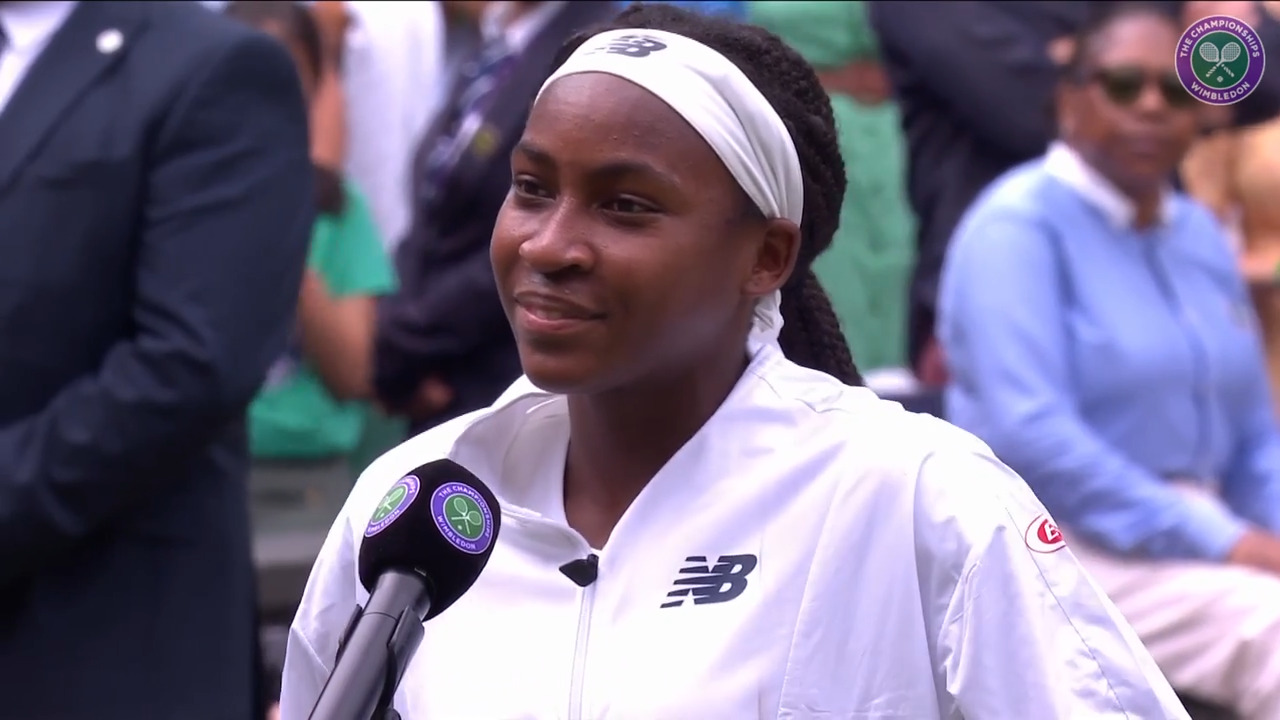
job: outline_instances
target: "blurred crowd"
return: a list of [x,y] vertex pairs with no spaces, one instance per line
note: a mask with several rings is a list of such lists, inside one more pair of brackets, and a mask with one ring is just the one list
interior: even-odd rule
[[[1280,310],[1274,289],[1280,251],[1269,201],[1280,174],[1275,98],[1261,94],[1232,107],[1196,101],[1176,77],[1172,50],[1183,30],[1204,15],[1228,14],[1267,24],[1270,9],[1248,3],[1164,3],[1098,18],[1088,3],[757,2],[687,3],[779,34],[818,69],[834,108],[849,185],[836,241],[814,266],[830,295],[853,356],[873,389],[942,416],[979,435],[1030,482],[1070,535],[1077,553],[1129,618],[1177,688],[1259,718],[1280,718],[1280,668],[1280,615],[1280,445],[1259,352],[1280,372]],[[251,407],[255,493],[328,487],[335,511],[355,470],[391,442],[492,402],[520,372],[515,349],[493,286],[486,241],[510,182],[507,160],[530,102],[564,38],[616,12],[616,4],[584,2],[315,3],[309,13],[286,3],[235,2],[224,11],[277,36],[293,50],[312,97],[313,154],[321,179],[321,212],[299,305],[299,340]],[[1222,572],[1212,562],[1271,573]]]
[[[814,264],[867,386],[914,409],[934,413],[977,435],[1030,484],[1060,524],[1028,529],[1028,544],[1054,552],[1063,537],[1126,616],[1178,691],[1255,720],[1280,719],[1280,443],[1273,390],[1280,381],[1280,96],[1264,76],[1250,96],[1230,106],[1201,102],[1185,88],[1174,64],[1183,31],[1209,15],[1243,19],[1275,53],[1280,3],[900,2],[752,0],[676,3],[775,32],[817,69],[835,113],[849,185],[835,242]],[[280,41],[293,57],[307,100],[316,211],[293,331],[248,408],[251,510],[263,563],[277,553],[306,569],[360,470],[400,440],[493,402],[520,373],[520,360],[494,286],[488,246],[492,226],[511,185],[509,158],[531,103],[567,38],[614,15],[622,4],[610,1],[237,1],[205,4]],[[281,586],[277,620],[285,620],[300,588],[298,577]]]

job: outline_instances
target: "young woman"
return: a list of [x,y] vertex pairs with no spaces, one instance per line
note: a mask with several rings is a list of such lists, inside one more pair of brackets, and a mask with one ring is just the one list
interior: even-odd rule
[[970,210],[953,241],[943,277],[939,334],[954,374],[947,399],[948,417],[984,440],[1024,478],[1063,524],[1081,562],[1131,623],[1173,685],[1191,696],[1232,707],[1246,720],[1280,719],[1280,446],[1249,292],[1220,225],[1205,208],[1169,188],[1169,180],[1197,132],[1199,104],[1182,86],[1173,66],[1183,25],[1158,6],[1120,3],[1112,5],[1080,37],[1057,103],[1060,138],[1044,158],[1004,175]]
[[[623,717],[648,719],[893,717],[913,720],[1099,717],[1185,718],[1174,696],[1131,632],[1066,551],[1030,490],[973,438],[933,419],[908,413],[861,388],[829,304],[810,267],[835,232],[846,185],[830,103],[812,68],[768,31],[656,5],[631,8],[608,30],[575,39],[538,98],[512,160],[513,183],[493,233],[492,256],[499,292],[517,339],[525,376],[492,406],[419,435],[375,462],[363,476],[321,552],[291,632],[281,705],[286,720],[306,718],[326,678],[354,604],[364,601],[354,565],[368,519],[390,486],[417,465],[446,455],[474,471],[501,499],[502,529],[488,567],[468,594],[426,625],[425,638],[400,684],[395,706],[406,720]],[[594,556],[598,573],[581,587],[558,568]]]

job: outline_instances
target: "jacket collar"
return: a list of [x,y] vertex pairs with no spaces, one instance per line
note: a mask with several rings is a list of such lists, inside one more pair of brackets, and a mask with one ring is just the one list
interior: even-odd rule
[[[504,488],[512,479],[505,477],[506,449],[512,446],[517,435],[528,422],[539,421],[568,423],[567,397],[543,391],[522,375],[488,409],[478,412],[457,436],[447,456],[491,484],[491,489],[506,503]],[[755,391],[767,378],[770,368],[786,361],[777,343],[754,345],[748,366],[722,404],[686,447],[707,434],[719,434],[724,426],[745,422],[757,423],[759,418]]]

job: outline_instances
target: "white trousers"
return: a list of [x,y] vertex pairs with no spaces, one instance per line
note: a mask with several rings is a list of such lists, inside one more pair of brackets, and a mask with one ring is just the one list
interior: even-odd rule
[[1123,558],[1079,541],[1078,536],[1067,534],[1069,547],[1134,628],[1173,687],[1183,694],[1234,710],[1244,720],[1280,720],[1280,575],[1225,564],[1185,561],[1158,561]]

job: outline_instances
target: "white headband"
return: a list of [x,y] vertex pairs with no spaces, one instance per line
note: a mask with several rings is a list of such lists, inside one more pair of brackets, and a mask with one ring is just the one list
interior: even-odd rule
[[[645,29],[622,29],[603,32],[587,40],[549,77],[539,92],[539,98],[551,83],[567,75],[598,72],[621,77],[651,92],[682,116],[710,146],[749,197],[767,218],[785,218],[800,226],[803,210],[803,183],[798,155],[792,137],[774,108],[738,67],[717,51],[689,38],[665,31]],[[751,340],[768,343],[776,340],[782,325],[779,292],[757,302]]]

